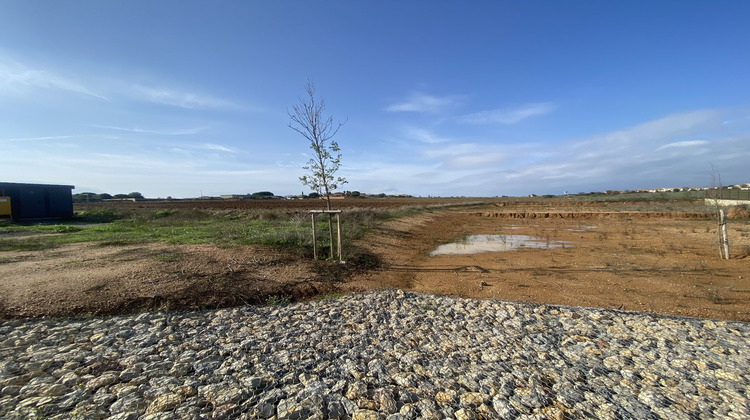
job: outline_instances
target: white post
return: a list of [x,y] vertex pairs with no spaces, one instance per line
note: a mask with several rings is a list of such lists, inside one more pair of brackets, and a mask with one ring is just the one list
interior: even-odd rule
[[338,242],[337,244],[339,260],[341,262],[343,262],[342,251],[342,233],[341,226],[340,213],[336,213],[337,219],[337,236]]
[[313,243],[314,259],[318,260],[317,259],[317,244],[316,227],[316,223],[315,225],[316,219],[316,215],[315,213],[311,213],[312,219],[312,223]]
[[730,259],[729,248],[729,242],[726,223],[726,219],[725,214],[723,209],[720,209],[719,213],[720,215],[719,228],[720,226],[720,238],[722,253],[722,257],[725,259]]

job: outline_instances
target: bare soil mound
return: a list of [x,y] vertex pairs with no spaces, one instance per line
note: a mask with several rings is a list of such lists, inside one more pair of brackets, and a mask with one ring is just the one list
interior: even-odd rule
[[704,213],[676,212],[654,212],[620,211],[614,212],[598,211],[594,212],[586,211],[509,211],[507,212],[477,212],[472,214],[485,217],[516,219],[595,219],[599,220],[612,219],[653,219],[657,218],[672,219],[706,219],[711,217]]
[[35,252],[22,252],[5,255],[0,270],[0,317],[15,317],[64,316],[98,314],[114,314],[156,309],[171,309],[175,310],[223,307],[251,303],[262,303],[272,296],[282,301],[303,299],[323,293],[332,288],[332,283],[318,280],[310,261],[269,248],[245,246],[226,249],[208,245],[178,245],[150,244],[139,246],[98,246],[90,244],[73,244],[50,250]]
[[727,218],[732,219],[750,219],[750,212],[746,206],[741,206],[733,206],[728,209],[726,214]]

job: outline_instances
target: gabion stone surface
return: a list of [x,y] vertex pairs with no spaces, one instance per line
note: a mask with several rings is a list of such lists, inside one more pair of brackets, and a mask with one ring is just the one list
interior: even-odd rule
[[0,322],[0,418],[222,419],[395,419],[582,418],[750,418],[750,323],[668,317],[641,313],[485,300],[462,299],[395,291],[376,291],[333,299],[280,306],[251,306],[219,310],[78,319],[12,320]]

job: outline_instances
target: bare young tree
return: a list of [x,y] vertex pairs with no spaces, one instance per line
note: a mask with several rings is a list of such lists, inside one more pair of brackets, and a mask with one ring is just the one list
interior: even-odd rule
[[303,168],[310,173],[299,178],[302,183],[326,198],[327,209],[331,211],[330,192],[347,183],[346,179],[334,176],[341,166],[341,156],[339,144],[332,140],[344,123],[334,123],[333,117],[323,115],[325,108],[325,101],[321,98],[316,98],[314,84],[309,79],[305,88],[306,96],[300,98],[299,103],[293,106],[292,110],[287,110],[290,120],[289,127],[300,134],[309,141],[309,146],[314,152],[313,156]]
[[[331,192],[347,183],[346,179],[335,176],[341,165],[341,156],[339,144],[332,140],[344,123],[339,122],[335,123],[332,116],[324,116],[325,102],[322,98],[316,98],[314,84],[309,79],[305,87],[306,97],[299,97],[299,103],[293,106],[292,110],[287,110],[290,120],[289,127],[300,134],[309,142],[309,147],[314,151],[313,155],[304,167],[308,174],[299,178],[302,183],[325,197],[327,206],[330,244],[330,251],[329,258],[334,258],[333,225],[330,196]],[[341,259],[341,240],[339,231],[338,254]],[[313,213],[313,237],[315,242],[315,217]]]

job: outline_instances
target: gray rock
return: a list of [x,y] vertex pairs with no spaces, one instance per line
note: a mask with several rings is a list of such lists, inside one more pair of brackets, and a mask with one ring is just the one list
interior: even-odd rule
[[748,418],[750,324],[656,316],[649,314],[424,295],[399,291],[381,291],[278,307],[246,307],[212,311],[157,313],[69,320],[0,320],[0,418],[34,417],[43,414],[48,418],[199,418],[387,418],[392,420],[426,418],[547,418],[551,417],[648,418]]
[[183,397],[176,394],[170,393],[168,394],[164,394],[157,397],[151,402],[145,410],[146,414],[150,414],[162,412],[171,410],[180,403],[183,399]]
[[138,413],[132,412],[125,412],[117,414],[116,414],[107,418],[107,420],[137,420],[139,417]]
[[252,412],[252,417],[256,418],[267,419],[272,417],[276,415],[276,405],[266,402],[259,402],[254,408]]
[[113,384],[118,381],[118,376],[113,373],[103,373],[101,376],[96,377],[89,381],[84,384],[85,388],[92,390],[96,390],[102,387],[105,387]]
[[288,419],[302,419],[310,417],[312,413],[311,409],[297,402],[292,399],[282,399],[278,404],[276,408],[277,412],[277,417],[279,420]]
[[145,410],[148,405],[147,401],[134,394],[129,394],[121,397],[114,401],[109,407],[109,411],[113,414],[118,414],[132,412],[141,413]]

